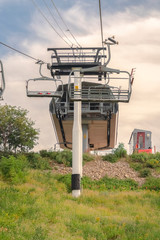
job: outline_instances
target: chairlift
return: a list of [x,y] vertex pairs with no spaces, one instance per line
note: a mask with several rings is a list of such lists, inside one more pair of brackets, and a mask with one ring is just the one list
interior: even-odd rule
[[[63,83],[59,78],[55,79],[56,78],[51,78],[47,77],[42,74],[42,65],[45,63],[41,61],[38,61],[37,64],[39,64],[39,72],[41,77],[27,80],[26,83],[26,92],[28,97],[44,97],[61,98],[62,96],[64,91],[63,88]],[[56,89],[55,91],[51,90],[43,91],[45,90],[31,90],[31,84],[34,82],[49,82],[53,83],[54,89]],[[58,85],[61,85],[61,87],[57,89]]]
[[[50,78],[46,77],[39,77],[41,78],[36,78],[27,80],[26,83],[26,92],[28,97],[46,97],[61,98],[63,94],[64,90],[63,89],[63,82],[59,79]],[[44,91],[42,90],[43,91],[35,90],[30,90],[31,86],[32,83],[36,81],[37,82],[43,81],[44,82],[49,82],[53,83],[56,90],[55,91],[51,90]],[[57,89],[57,83],[59,82],[61,84],[58,84],[58,85],[62,85],[60,86],[62,87]]]
[[[92,71],[102,73],[102,77],[104,75],[103,84],[96,84],[91,82],[87,85],[83,83],[89,79],[86,75],[83,79],[81,89],[75,89],[73,84],[74,80],[74,74],[73,76],[74,71],[71,72],[69,76],[68,87],[69,97],[71,101],[92,101],[97,102],[95,101],[106,102],[129,102],[131,94],[131,74],[126,71],[122,71],[115,69],[108,68],[104,66],[98,67],[100,66],[96,67],[93,67],[92,70],[90,68],[81,70],[81,73]],[[123,81],[125,86],[122,88],[121,86],[117,86],[118,82],[117,80]],[[108,78],[108,82],[106,84],[106,78],[104,73],[107,73]],[[115,85],[110,85],[111,82],[114,82]]]
[[3,93],[5,89],[5,82],[4,73],[2,61],[0,59],[0,82],[1,80],[0,85],[0,100],[2,100]]

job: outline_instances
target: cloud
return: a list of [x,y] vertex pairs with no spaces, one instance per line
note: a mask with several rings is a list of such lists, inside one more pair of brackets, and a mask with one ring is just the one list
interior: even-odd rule
[[[130,103],[126,104],[120,104],[119,127],[119,133],[118,142],[124,142],[127,147],[130,135],[134,128],[140,128],[152,131],[154,144],[160,150],[159,134],[160,136],[159,125],[159,119],[160,115],[159,108],[159,102],[160,98],[159,93],[160,86],[159,75],[160,49],[159,45],[160,39],[160,11],[148,8],[141,16],[140,13],[144,10],[143,6],[127,6],[125,9],[112,12],[108,12],[103,9],[103,17],[104,37],[115,35],[120,44],[112,47],[112,58],[109,66],[123,70],[130,71],[132,67],[136,67],[135,80],[133,86],[133,90]],[[6,81],[6,91],[4,95],[5,102],[9,104],[20,106],[29,110],[29,115],[36,123],[36,127],[41,129],[40,145],[35,149],[42,148],[49,148],[53,146],[55,142],[54,132],[50,118],[48,109],[49,99],[27,99],[25,92],[25,80],[33,77],[37,77],[38,73],[38,66],[31,60],[14,53],[9,53],[2,59],[4,64]],[[85,8],[86,5],[91,3],[85,3],[81,4],[78,2],[64,12],[64,16],[70,29],[75,35],[77,40],[83,46],[101,46],[100,28],[98,14],[96,15],[92,8]],[[67,47],[65,44],[38,14],[34,13],[31,20],[28,24],[32,35],[26,37],[20,42],[17,36],[17,41],[26,53],[39,59],[43,59],[49,63],[51,52],[47,52],[47,47]],[[49,71],[44,68],[44,73],[50,75]]]

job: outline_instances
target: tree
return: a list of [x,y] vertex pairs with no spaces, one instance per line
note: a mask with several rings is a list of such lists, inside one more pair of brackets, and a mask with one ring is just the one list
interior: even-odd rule
[[37,143],[38,136],[39,132],[38,130],[33,128],[34,124],[33,120],[28,119],[27,116],[28,111],[19,107],[12,106],[8,105],[3,105],[5,106],[0,106],[0,149],[3,151],[25,152],[26,152],[34,147]]

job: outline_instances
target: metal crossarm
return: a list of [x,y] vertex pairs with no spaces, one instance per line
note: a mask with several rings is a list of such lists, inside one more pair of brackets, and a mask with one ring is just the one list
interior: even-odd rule
[[[63,83],[62,81],[58,79],[54,79],[45,77],[40,77],[42,78],[29,79],[26,83],[26,92],[28,97],[48,97],[61,98],[63,94],[64,90],[63,89]],[[41,90],[43,91],[39,90],[30,90],[30,87],[29,86],[31,82],[35,82],[35,81],[37,82],[42,81],[47,82],[45,81],[49,81],[54,84],[55,84],[56,91],[55,89],[55,91],[51,90],[47,91]],[[60,82],[61,84],[61,89],[60,87],[57,91],[57,82]]]
[[98,47],[95,47],[91,48],[48,48],[48,51],[53,51],[53,53],[51,57],[52,61],[51,68],[52,71],[55,70],[55,75],[69,75],[69,74],[73,67],[88,68],[98,66],[99,66],[103,63],[101,62],[106,58],[106,54],[105,56],[104,52],[106,49],[107,48]]

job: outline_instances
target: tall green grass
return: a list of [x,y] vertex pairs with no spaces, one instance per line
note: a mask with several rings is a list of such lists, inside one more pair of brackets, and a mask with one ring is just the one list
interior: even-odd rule
[[111,240],[115,239],[132,240],[137,240],[141,239],[150,240],[158,240],[160,235],[160,230],[159,226],[160,220],[159,209],[160,211],[160,196],[159,192],[147,190],[125,191],[96,191],[84,189],[81,197],[77,199],[73,198],[68,192],[65,184],[57,179],[51,172],[43,172],[39,170],[31,170],[28,175],[26,183],[14,185],[10,185],[6,182],[0,180],[0,239],[7,240],[65,240]]

